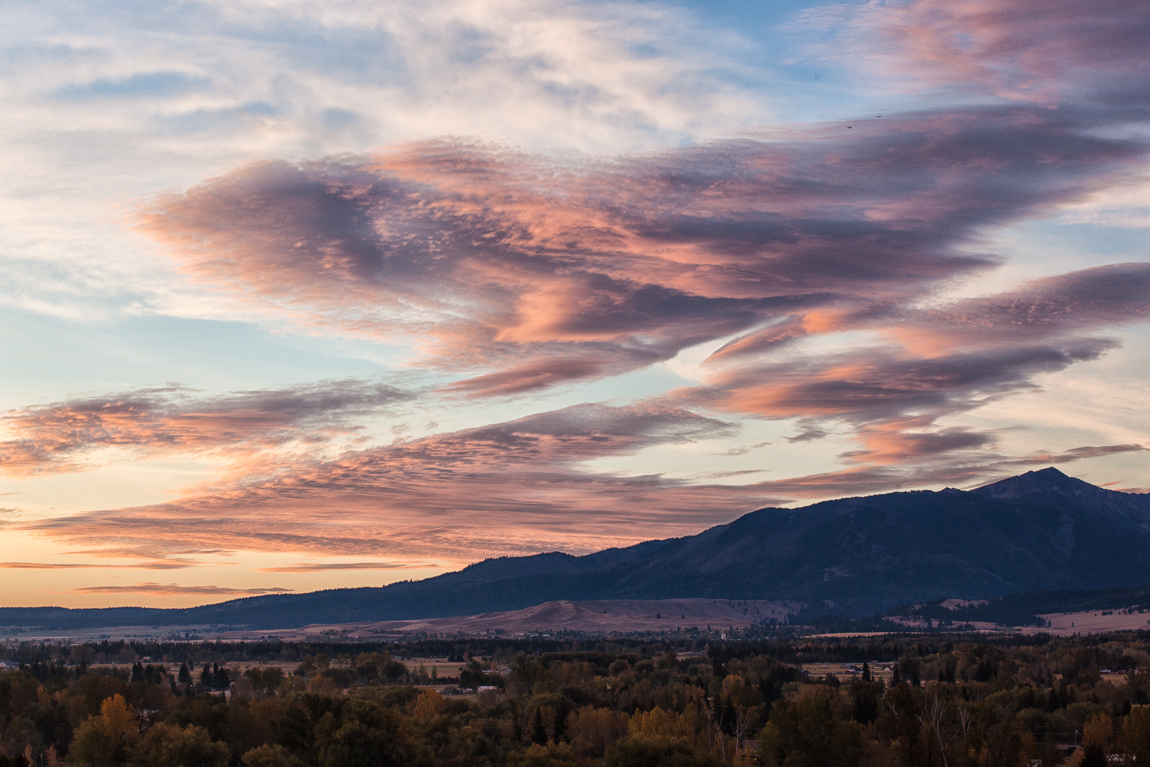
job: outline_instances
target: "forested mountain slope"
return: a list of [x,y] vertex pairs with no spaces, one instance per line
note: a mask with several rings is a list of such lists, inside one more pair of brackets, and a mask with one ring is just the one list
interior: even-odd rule
[[274,629],[316,623],[438,617],[520,609],[552,600],[706,598],[787,599],[807,602],[809,613],[837,613],[850,616],[872,615],[900,604],[942,597],[985,598],[1026,591],[1124,588],[1150,584],[1150,496],[1105,490],[1050,469],[1028,473],[971,491],[955,490],[903,492],[828,501],[797,509],[767,508],[689,537],[645,543],[579,557],[558,553],[488,560],[435,578],[374,588],[340,589],[304,594],[261,596],[181,610],[119,608],[110,610],[0,609],[0,625],[92,626],[137,623],[154,625],[223,624]]

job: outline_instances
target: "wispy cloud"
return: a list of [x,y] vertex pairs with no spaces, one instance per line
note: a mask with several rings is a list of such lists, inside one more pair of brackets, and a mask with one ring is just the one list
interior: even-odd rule
[[58,97],[69,99],[112,98],[145,98],[153,100],[159,97],[166,97],[182,95],[192,90],[202,88],[210,84],[211,79],[179,71],[155,71],[138,73],[118,78],[100,78],[80,84],[73,84],[62,87],[55,93]]
[[[446,3],[431,11],[412,5],[237,3],[217,10],[235,41],[272,22],[291,40],[262,50],[251,72],[271,73],[317,29],[349,45],[334,69],[367,73],[340,92],[290,70],[279,88],[243,88],[216,99],[225,79],[169,59],[100,67],[42,89],[85,110],[149,93],[167,106],[147,119],[156,135],[209,136],[255,124],[280,137],[292,126],[323,125],[312,145],[264,143],[262,159],[145,203],[135,219],[190,285],[240,315],[301,332],[399,344],[439,403],[493,408],[714,350],[692,373],[694,384],[630,405],[588,404],[392,444],[287,454],[283,445],[325,445],[410,393],[357,380],[205,398],[182,390],[148,389],[22,409],[5,414],[0,471],[21,476],[76,468],[101,447],[125,448],[141,455],[228,455],[233,472],[168,504],[92,511],[22,524],[25,530],[110,552],[153,551],[155,558],[192,549],[287,551],[317,556],[454,561],[558,547],[584,551],[638,538],[689,532],[767,503],[943,484],[964,485],[1026,466],[1132,455],[1146,449],[1134,436],[1062,436],[1047,450],[1005,448],[1006,421],[975,427],[965,417],[1116,352],[1115,330],[1150,320],[1150,263],[1083,268],[959,301],[947,300],[961,281],[991,273],[1008,258],[989,244],[1001,229],[1042,219],[1126,184],[1146,167],[1150,80],[1150,5],[1118,0],[1087,6],[1066,1],[927,0],[820,9],[811,15],[846,25],[839,50],[888,86],[930,93],[913,110],[747,131],[748,104],[719,87],[690,44],[688,14],[648,5],[507,2]],[[613,463],[643,452],[736,437],[738,421],[786,420],[785,450],[837,444],[836,469],[739,485],[716,483],[760,470],[745,461],[725,471],[702,467],[686,478],[624,472]],[[518,138],[561,124],[563,147],[676,146],[609,157],[553,156]],[[508,137],[512,145],[454,137],[394,144],[341,138],[389,122],[392,136],[450,135],[461,130]],[[396,567],[365,562],[292,564],[275,572]],[[726,140],[696,140],[708,113],[725,114]],[[399,93],[385,117],[363,95],[381,87]],[[501,132],[502,121],[533,122],[526,131]],[[726,451],[736,459],[765,442]]]
[[760,351],[910,306],[957,277],[993,266],[997,258],[968,252],[986,230],[1079,198],[1147,151],[1139,141],[1099,138],[1092,123],[1032,107],[970,107],[942,113],[889,116],[883,121],[796,129],[774,140],[733,140],[619,163],[564,165],[496,148],[452,141],[406,146],[376,157],[255,165],[155,203],[141,225],[165,245],[188,276],[265,310],[275,309],[302,328],[403,341],[420,348],[424,366],[477,372],[448,388],[472,396],[517,393],[631,370],[669,359],[689,346],[750,332],[723,351],[726,356]]
[[214,586],[191,586],[175,584],[142,583],[133,585],[108,585],[74,588],[72,593],[97,594],[143,594],[155,596],[173,596],[196,595],[208,596],[231,595],[252,595],[282,593],[291,593],[290,589],[276,587],[266,588],[233,588]]
[[775,418],[839,419],[860,424],[929,413],[929,419],[973,408],[998,396],[1032,386],[1030,379],[1038,373],[1055,372],[1077,362],[1095,359],[1114,344],[1096,339],[1075,339],[1056,346],[1023,345],[1001,350],[942,354],[933,358],[908,355],[901,350],[876,346],[813,358],[790,358],[744,365],[714,374],[712,385],[685,392],[684,396],[717,408],[733,410]]
[[1145,321],[1150,314],[1150,264],[1114,264],[1036,281],[1006,293],[925,309],[908,307],[827,317],[819,329],[825,332],[865,330],[875,336],[875,342],[815,356],[801,348],[764,348],[735,342],[715,355],[707,384],[680,393],[685,399],[699,405],[765,417],[800,419],[807,427],[791,441],[822,437],[833,422],[851,427],[862,449],[844,455],[852,463],[890,464],[937,460],[946,453],[959,452],[969,459],[971,452],[997,444],[996,436],[959,427],[937,427],[940,419],[966,412],[1006,396],[1036,388],[1037,376],[1057,372],[1077,363],[1093,360],[1116,346],[1114,342],[1092,335],[1101,329]]
[[0,569],[42,569],[46,570],[69,569],[104,569],[108,568],[154,570],[170,570],[183,569],[191,566],[191,563],[187,563],[175,561],[155,561],[132,564],[86,563],[34,562],[0,562]]
[[[225,481],[174,504],[90,513],[35,524],[46,535],[116,542],[147,538],[162,546],[210,544],[197,530],[211,522],[213,540],[229,547],[349,555],[513,553],[560,545],[586,551],[656,521],[664,533],[717,521],[765,503],[943,483],[964,484],[1034,457],[1004,455],[997,432],[954,425],[946,420],[1038,385],[1039,378],[1098,358],[1117,345],[1103,334],[1109,328],[1146,320],[1150,266],[1137,263],[1082,270],[948,305],[939,299],[958,279],[995,268],[1001,257],[979,249],[994,228],[1044,215],[1123,178],[1128,166],[1148,156],[1144,140],[1103,130],[1119,119],[1104,108],[1056,109],[1022,100],[1014,104],[978,104],[783,130],[639,157],[568,162],[454,138],[402,145],[375,155],[253,164],[152,203],[139,220],[188,277],[259,311],[276,313],[303,331],[405,342],[414,350],[414,364],[446,380],[438,395],[468,399],[526,394],[648,367],[699,344],[727,341],[702,365],[701,382],[652,403],[623,407],[585,405],[494,425],[352,452],[330,461],[295,461],[272,474],[253,457],[244,482]],[[842,470],[735,486],[589,470],[586,463],[666,444],[733,433],[731,425],[684,408],[744,417],[798,421],[794,444],[845,431],[857,447],[840,455]],[[1142,449],[1122,444],[1051,453],[1051,463]]]
[[378,562],[337,562],[333,563],[304,563],[268,568],[259,568],[258,572],[295,573],[324,572],[346,570],[387,570],[425,568],[433,568],[438,566],[432,563]]
[[[758,483],[755,487],[761,493],[772,493],[794,499],[818,500],[828,498],[865,495],[928,486],[976,486],[1038,466],[1067,465],[1077,461],[1100,456],[1145,452],[1150,447],[1139,444],[1077,447],[1064,451],[1042,451],[1026,456],[1014,457],[991,451],[969,450],[986,444],[979,434],[969,441],[960,435],[954,436],[944,433],[933,438],[942,441],[944,445],[926,444],[927,450],[913,452],[909,460],[902,462],[872,462],[839,470]],[[934,454],[935,460],[922,460]],[[952,437],[955,444],[944,444]],[[899,436],[910,441],[914,437]]]
[[1071,0],[1021,0],[1017,2],[984,2],[980,0],[917,0],[899,5],[874,5],[846,12],[832,8],[813,12],[812,19],[827,19],[829,13],[849,22],[847,35],[852,52],[862,51],[885,66],[885,72],[921,86],[926,84],[999,95],[1010,99],[1098,106],[1145,112],[1149,54],[1144,43],[1150,32],[1150,12],[1143,4],[1111,0],[1084,6]]
[[[991,228],[1043,213],[1105,184],[1148,151],[1142,140],[1100,137],[1098,114],[1072,115],[1032,106],[968,106],[947,111],[898,115],[847,125],[796,127],[769,140],[748,138],[606,164],[549,165],[541,158],[455,140],[406,146],[375,157],[252,166],[156,203],[142,225],[167,245],[188,275],[256,306],[282,312],[301,328],[406,341],[419,349],[418,364],[441,372],[475,371],[440,388],[443,394],[475,398],[527,393],[647,367],[698,344],[733,337],[704,364],[705,385],[681,394],[692,405],[768,418],[801,419],[806,426],[794,442],[822,437],[829,419],[848,424],[867,447],[850,458],[886,462],[992,445],[993,437],[933,426],[939,419],[1034,386],[1035,377],[1094,359],[1115,346],[1096,331],[1147,319],[1147,264],[1115,265],[1054,277],[996,296],[926,309],[955,279],[994,267],[997,257],[973,250]],[[835,353],[810,343],[861,331],[872,337]]]
[[0,416],[0,425],[10,438],[0,443],[0,473],[20,475],[76,470],[85,454],[102,447],[129,448],[143,455],[214,453],[247,454],[288,442],[322,442],[326,436],[356,428],[347,421],[411,399],[415,394],[386,384],[357,381],[337,381],[290,388],[242,392],[223,396],[200,398],[181,388],[144,389],[99,397],[89,397],[9,412]]
[[185,550],[189,546],[223,545],[231,549],[306,553],[317,556],[373,556],[390,558],[382,562],[305,563],[264,569],[273,572],[314,572],[343,569],[389,569],[419,567],[410,558],[432,558],[448,567],[491,555],[532,553],[542,550],[590,551],[652,537],[686,534],[772,503],[937,484],[964,485],[1022,466],[1058,464],[1146,449],[1134,444],[1075,448],[1071,450],[1011,457],[996,451],[993,438],[959,429],[919,432],[902,423],[863,427],[868,452],[843,456],[850,466],[834,472],[744,484],[704,484],[705,480],[753,474],[745,471],[706,473],[677,480],[659,475],[629,476],[589,467],[659,445],[678,445],[732,434],[730,425],[677,408],[647,403],[624,407],[578,406],[503,423],[348,453],[336,460],[291,463],[263,480],[253,474],[169,504],[92,512],[25,524],[23,528],[54,539],[115,547],[146,544],[158,552]]
[[236,549],[304,552],[321,556],[383,556],[407,562],[412,556],[453,563],[471,562],[477,552],[522,553],[558,546],[585,551],[634,540],[639,531],[684,532],[724,520],[773,500],[759,489],[695,484],[657,476],[623,476],[585,466],[587,461],[626,456],[656,445],[677,445],[731,434],[730,425],[677,408],[650,404],[621,407],[583,405],[503,423],[349,453],[336,460],[281,465],[273,476],[228,482],[175,503],[129,509],[106,510],[29,523],[24,528],[55,538],[118,547],[145,543],[160,552],[214,545]]

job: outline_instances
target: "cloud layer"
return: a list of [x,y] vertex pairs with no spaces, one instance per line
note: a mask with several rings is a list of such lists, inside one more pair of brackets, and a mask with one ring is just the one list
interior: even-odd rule
[[99,511],[30,523],[23,528],[61,539],[114,548],[150,545],[158,555],[198,546],[273,551],[293,551],[321,555],[384,556],[404,561],[413,556],[454,563],[470,562],[475,552],[522,553],[561,545],[571,550],[590,551],[634,539],[639,530],[667,535],[722,521],[772,500],[762,489],[690,484],[656,476],[625,476],[585,466],[588,461],[625,456],[657,445],[682,445],[731,433],[731,425],[672,407],[644,404],[624,407],[584,405],[532,416],[514,421],[348,453],[335,461],[295,462],[261,478],[256,472],[175,503],[130,509]]
[[83,594],[144,594],[154,596],[184,596],[188,595],[213,597],[220,596],[238,596],[283,593],[287,593],[292,590],[278,587],[262,588],[236,588],[213,586],[194,586],[175,584],[162,584],[151,582],[132,585],[106,585],[75,588],[72,592]]
[[[148,547],[155,558],[186,553],[191,546],[329,556],[377,556],[384,562],[313,563],[267,568],[262,571],[289,573],[344,569],[385,569],[459,566],[486,556],[526,554],[555,548],[584,553],[652,538],[688,534],[784,499],[814,499],[934,484],[960,484],[1036,466],[1146,450],[1137,444],[1074,448],[1070,451],[1011,457],[983,449],[994,440],[957,429],[922,435],[894,428],[866,427],[868,455],[848,457],[857,464],[835,472],[745,484],[710,484],[656,475],[629,476],[601,468],[605,463],[655,446],[681,446],[732,434],[732,425],[678,408],[647,403],[623,407],[583,405],[498,424],[348,453],[329,461],[295,461],[261,477],[257,467],[243,477],[168,504],[91,512],[23,524],[20,528],[60,540],[120,551]],[[412,556],[424,559],[425,564],[410,564]]]
[[[517,2],[449,3],[427,17],[402,3],[386,12],[349,1],[324,6],[238,4],[218,11],[233,32],[268,22],[324,27],[339,39],[358,27],[418,73],[443,57],[459,80],[421,83],[412,93],[446,93],[444,126],[465,125],[467,109],[487,136],[500,119],[536,120],[538,131],[565,121],[564,146],[615,147],[613,124],[645,124],[667,149],[640,154],[562,157],[466,137],[415,140],[366,154],[367,141],[318,141],[288,158],[226,165],[228,172],[142,204],[133,221],[169,258],[190,291],[282,330],[402,347],[407,372],[426,381],[423,401],[476,413],[543,410],[543,395],[571,403],[582,385],[661,365],[686,377],[657,395],[549,410],[494,424],[373,446],[342,440],[371,417],[415,396],[393,385],[349,380],[209,397],[174,388],[149,388],[14,410],[3,415],[0,473],[21,478],[83,469],[99,449],[115,448],[135,456],[226,457],[229,473],[168,503],[7,524],[104,553],[146,552],[157,561],[194,549],[255,550],[381,560],[271,567],[274,572],[400,568],[417,559],[445,564],[560,547],[576,551],[689,532],[769,503],[924,486],[968,484],[1033,466],[1135,455],[1148,449],[1136,436],[1088,437],[1066,430],[1035,450],[1008,447],[1009,421],[975,427],[971,413],[1116,354],[1118,333],[1150,316],[1150,262],[1132,256],[1101,267],[1082,261],[1059,274],[953,301],[963,282],[992,273],[1010,257],[991,244],[1003,229],[1039,221],[1129,184],[1147,169],[1150,105],[1150,5],[1119,0],[1086,6],[1066,0],[911,0],[819,9],[809,18],[840,24],[835,45],[885,93],[900,87],[922,98],[914,108],[750,131],[722,140],[696,140],[693,115],[729,108],[729,137],[753,109],[726,100],[696,56],[676,70],[685,17],[644,6],[525,5]],[[335,94],[311,82],[311,104],[240,97],[212,106],[200,102],[220,83],[191,66],[92,70],[85,79],[55,84],[52,98],[84,108],[149,97],[172,107],[162,120],[179,133],[204,124],[314,122],[341,136],[384,118],[336,106],[363,88]],[[798,476],[760,480],[746,454],[769,443],[725,450],[733,467],[685,478],[622,469],[643,453],[729,440],[763,421],[788,422],[764,438],[797,453],[833,443],[836,455]],[[420,111],[406,135],[425,135],[432,111]],[[653,42],[640,32],[643,18],[666,33]],[[491,106],[526,102],[540,106],[529,114]],[[392,77],[393,66],[373,63],[372,77]],[[668,71],[696,74],[671,89]],[[349,48],[348,61],[369,63],[362,48]],[[176,588],[150,583],[115,590]]]
[[1072,0],[1021,0],[1017,2],[988,2],[984,0],[915,0],[906,4],[869,6],[853,18],[853,46],[884,62],[887,73],[922,84],[931,83],[969,91],[994,93],[1011,99],[1120,108],[1146,116],[1147,63],[1150,59],[1145,42],[1150,32],[1150,12],[1142,3],[1108,0],[1085,6]]
[[[805,128],[634,159],[566,165],[490,147],[450,141],[402,147],[374,157],[252,166],[157,202],[141,224],[166,245],[187,275],[265,311],[280,313],[310,332],[352,334],[411,344],[417,365],[455,376],[440,393],[469,398],[515,395],[626,372],[671,359],[689,347],[728,339],[703,366],[704,385],[674,395],[679,403],[757,417],[804,420],[806,439],[828,433],[819,423],[831,420],[855,430],[861,449],[848,456],[853,463],[927,460],[994,446],[996,438],[937,422],[1034,385],[1035,377],[1095,359],[1115,345],[1096,332],[1147,318],[1150,264],[1136,263],[1089,269],[1025,285],[1006,293],[944,305],[935,298],[960,278],[995,267],[998,258],[977,248],[992,228],[1046,214],[1118,179],[1148,151],[1141,140],[1099,137],[1100,117],[1035,106],[977,106]],[[854,339],[839,352],[825,346],[848,336]]]
[[774,140],[741,140],[628,161],[559,167],[534,157],[457,142],[414,145],[375,157],[296,164],[269,161],[159,201],[141,225],[167,246],[188,276],[265,310],[280,313],[314,332],[348,333],[413,344],[423,365],[480,372],[452,386],[472,396],[514,393],[631,370],[673,357],[685,348],[763,327],[742,348],[762,348],[799,335],[842,329],[820,327],[899,308],[924,297],[941,284],[995,264],[995,257],[970,253],[987,228],[1042,213],[1087,194],[1146,152],[1138,141],[1098,138],[1090,126],[1040,108],[996,107],[911,115],[798,131]]
[[312,443],[313,448],[327,441],[334,434],[356,428],[349,421],[411,399],[414,394],[389,385],[351,380],[199,398],[180,388],[145,389],[101,397],[88,397],[42,406],[34,406],[0,415],[0,424],[11,438],[0,442],[0,473],[19,476],[82,469],[82,456],[100,448],[126,448],[145,456],[208,454],[226,455],[234,458],[292,442]]

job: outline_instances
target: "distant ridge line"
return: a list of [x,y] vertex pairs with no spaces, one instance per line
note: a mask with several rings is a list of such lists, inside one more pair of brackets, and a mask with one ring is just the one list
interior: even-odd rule
[[807,607],[797,618],[827,614],[851,617],[874,616],[899,605],[943,598],[983,599],[1030,592],[1132,589],[1150,584],[1150,495],[1105,490],[1047,467],[966,490],[898,492],[825,501],[798,508],[765,508],[692,536],[653,541],[577,556],[554,551],[529,556],[491,558],[438,577],[383,586],[247,597],[190,608],[0,608],[0,626],[47,626],[64,629],[120,625],[216,625],[276,629],[312,624],[410,620],[513,611],[553,601],[694,599],[742,599],[804,603]]

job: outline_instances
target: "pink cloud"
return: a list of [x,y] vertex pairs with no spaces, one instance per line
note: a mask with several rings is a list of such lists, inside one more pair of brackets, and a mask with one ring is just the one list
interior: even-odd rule
[[774,418],[834,418],[856,423],[866,423],[904,416],[912,412],[931,412],[935,417],[972,408],[997,397],[1032,386],[1029,379],[1038,373],[1055,372],[1077,362],[1095,359],[1114,344],[1096,339],[1071,339],[1060,344],[1036,345],[968,352],[945,353],[929,357],[906,354],[901,350],[882,346],[794,359],[761,360],[713,373],[709,385],[679,392],[684,400],[720,409]]
[[454,392],[474,397],[520,394],[547,388],[557,384],[604,376],[615,367],[612,360],[607,356],[598,360],[590,358],[553,358],[536,360],[495,373],[491,373],[453,382],[444,387],[443,392]]
[[437,566],[433,563],[378,562],[339,562],[337,563],[306,563],[266,568],[259,568],[259,572],[294,573],[325,572],[347,570],[384,570],[430,568]]
[[135,564],[80,563],[51,563],[29,562],[0,562],[0,569],[94,569],[119,568],[153,570],[166,570],[181,569],[189,567],[191,563],[175,561],[155,561]]
[[1150,263],[1123,263],[1091,268],[1031,282],[1007,293],[962,301],[934,309],[920,310],[902,309],[896,317],[887,318],[883,330],[907,346],[929,354],[933,350],[963,348],[1008,348],[1079,333],[1089,333],[1101,328],[1135,324],[1150,319]]
[[282,593],[291,593],[290,589],[274,587],[270,588],[233,588],[213,586],[187,586],[176,584],[141,583],[133,585],[109,585],[75,588],[71,593],[102,594],[144,594],[156,596],[172,596],[195,595],[211,596],[228,595],[252,595]]
[[[104,536],[113,519],[156,532],[170,520],[218,520],[229,531],[226,545],[393,555],[405,545],[459,551],[487,544],[511,553],[557,542],[614,541],[622,528],[650,519],[714,520],[714,509],[740,509],[784,495],[898,486],[908,479],[971,478],[996,461],[996,436],[938,424],[939,419],[1033,387],[1036,376],[1095,359],[1115,345],[1097,331],[1145,319],[1145,265],[1116,265],[1041,281],[998,296],[923,309],[955,279],[997,264],[975,249],[987,230],[1048,212],[1119,179],[1147,150],[1137,139],[1104,138],[1098,114],[1073,115],[1036,106],[968,106],[844,125],[799,126],[767,138],[749,138],[616,161],[558,165],[543,158],[472,143],[444,141],[397,147],[373,157],[253,165],[155,202],[141,222],[191,278],[310,330],[409,342],[419,351],[415,363],[448,380],[438,393],[470,398],[527,394],[649,366],[698,344],[732,338],[707,362],[705,384],[678,392],[673,401],[718,412],[801,422],[793,441],[816,439],[838,426],[851,429],[859,448],[841,456],[848,468],[819,477],[731,487],[588,472],[577,463],[653,444],[648,431],[547,431],[554,413],[524,421],[363,451],[323,464],[295,463],[279,478],[255,458],[243,462],[251,481],[209,488],[179,504],[82,516],[60,527]],[[841,352],[811,351],[811,340],[859,330],[874,337]],[[247,512],[275,502],[290,520],[268,531]],[[585,406],[583,422],[609,422],[623,411]],[[483,539],[478,519],[509,526],[507,535]],[[698,416],[682,411],[670,421],[693,424]],[[370,530],[387,520],[387,541]]]
[[0,442],[0,473],[22,475],[77,470],[84,455],[99,447],[126,447],[144,455],[212,453],[248,454],[293,440],[321,440],[325,432],[347,431],[346,420],[410,399],[412,394],[387,385],[348,380],[287,389],[255,391],[197,399],[179,388],[145,389],[100,397],[90,397],[7,412],[0,421],[11,438]]
[[[583,551],[650,536],[688,532],[766,503],[983,479],[994,472],[1142,450],[1133,444],[1078,447],[1020,456],[1000,455],[997,434],[950,425],[943,419],[1037,386],[1038,377],[1094,360],[1116,346],[1105,330],[1147,320],[1150,266],[1121,263],[1041,280],[992,296],[940,305],[940,292],[1001,260],[979,249],[995,228],[1043,216],[1115,183],[1146,164],[1147,141],[1120,127],[1146,120],[1150,6],[1117,0],[1089,7],[1063,0],[1008,4],[989,0],[916,0],[850,10],[876,55],[913,84],[964,88],[963,106],[788,129],[631,158],[568,162],[460,140],[413,143],[373,155],[253,164],[151,203],[139,220],[188,278],[306,331],[408,343],[419,366],[439,379],[438,396],[468,398],[519,396],[644,368],[703,343],[723,346],[704,364],[705,381],[657,402],[625,407],[586,405],[504,423],[347,453],[334,460],[268,461],[266,451],[291,434],[320,435],[389,400],[363,390],[355,402],[321,402],[323,386],[296,393],[310,404],[268,404],[262,396],[197,401],[154,392],[55,405],[8,414],[11,439],[0,446],[6,472],[59,470],[99,445],[149,451],[233,451],[238,472],[171,504],[90,512],[30,526],[43,534],[115,549],[210,547],[470,561],[477,553],[520,553],[558,547]],[[796,444],[846,429],[855,443],[839,470],[736,486],[620,474],[588,467],[650,447],[733,434],[731,425],[685,410],[797,421]],[[851,344],[819,344],[851,332]]]
[[726,351],[744,353],[839,329],[852,318],[888,314],[964,274],[992,266],[996,259],[967,252],[984,229],[1051,209],[1093,191],[1145,151],[1138,142],[1099,138],[1085,125],[1038,108],[972,107],[946,112],[888,116],[881,124],[798,127],[772,140],[744,139],[621,161],[557,167],[543,158],[460,142],[414,144],[371,157],[254,165],[155,202],[141,222],[191,278],[310,329],[407,342],[420,350],[416,364],[466,375],[448,388],[472,396],[518,394],[568,382],[616,374],[671,358],[684,348],[738,334],[748,334]]
[[658,476],[621,476],[581,465],[586,461],[630,454],[653,445],[676,444],[730,434],[730,425],[677,408],[642,403],[631,407],[579,406],[504,423],[349,453],[336,460],[278,466],[275,475],[233,480],[174,503],[127,509],[97,511],[32,523],[25,528],[56,538],[119,549],[146,545],[160,553],[212,545],[238,549],[387,557],[406,561],[413,557],[458,563],[471,562],[478,552],[514,554],[561,547],[583,552],[632,541],[656,528],[662,534],[693,531],[772,501],[772,497],[754,488],[700,485]]
[[[1150,446],[1135,444],[1079,447],[1063,451],[1045,451],[1025,456],[1013,457],[978,449],[986,445],[980,435],[957,431],[935,435],[910,435],[894,432],[899,448],[907,451],[909,460],[884,462],[879,460],[834,471],[758,483],[753,487],[759,492],[795,499],[819,500],[838,497],[855,496],[943,485],[965,487],[975,486],[1006,477],[1036,466],[1064,465],[1099,456],[1150,451]],[[953,444],[943,444],[949,439],[955,440]],[[926,444],[913,444],[924,439]],[[932,455],[934,460],[921,460]]]
[[[762,417],[801,419],[807,427],[795,439],[825,437],[832,422],[852,427],[860,449],[842,456],[852,463],[886,464],[937,460],[953,450],[964,454],[996,445],[996,437],[955,427],[936,428],[935,421],[1036,386],[1036,376],[1095,359],[1116,345],[1095,335],[1100,329],[1142,322],[1150,316],[1150,263],[1106,265],[1031,282],[1008,292],[929,308],[892,307],[848,314],[825,314],[804,318],[801,331],[792,320],[769,328],[762,335],[738,339],[714,354],[707,384],[680,392],[681,401]],[[877,342],[857,344],[853,349],[814,356],[793,342],[807,333],[865,330],[875,334]]]
[[1050,102],[1067,101],[1120,108],[1122,100],[1130,107],[1132,99],[1143,103],[1150,77],[1150,55],[1144,42],[1150,37],[1150,10],[1143,3],[1120,0],[1105,0],[1087,5],[1069,0],[1020,0],[1014,3],[997,0],[917,0],[901,5],[872,5],[850,15],[854,31],[853,50],[865,52],[886,64],[888,72],[920,84],[935,84],[999,94],[1010,98]]
[[[787,500],[812,499],[927,485],[969,483],[1019,466],[1063,464],[1092,457],[1146,449],[1136,445],[1110,445],[1017,457],[996,454],[992,440],[960,430],[923,433],[929,422],[864,427],[870,457],[843,456],[851,465],[840,471],[739,485],[701,483],[706,477],[674,479],[657,475],[629,476],[586,465],[658,445],[674,445],[731,434],[729,425],[678,408],[646,403],[627,407],[579,406],[503,423],[348,453],[335,461],[295,462],[278,468],[276,475],[228,481],[171,504],[90,512],[26,524],[22,528],[58,540],[117,549],[147,546],[159,555],[214,545],[230,549],[383,558],[387,563],[346,563],[348,570],[405,567],[416,558],[456,567],[488,556],[522,554],[558,549],[582,553],[658,537],[690,534],[757,508]],[[270,568],[277,573],[341,568],[339,563]]]

